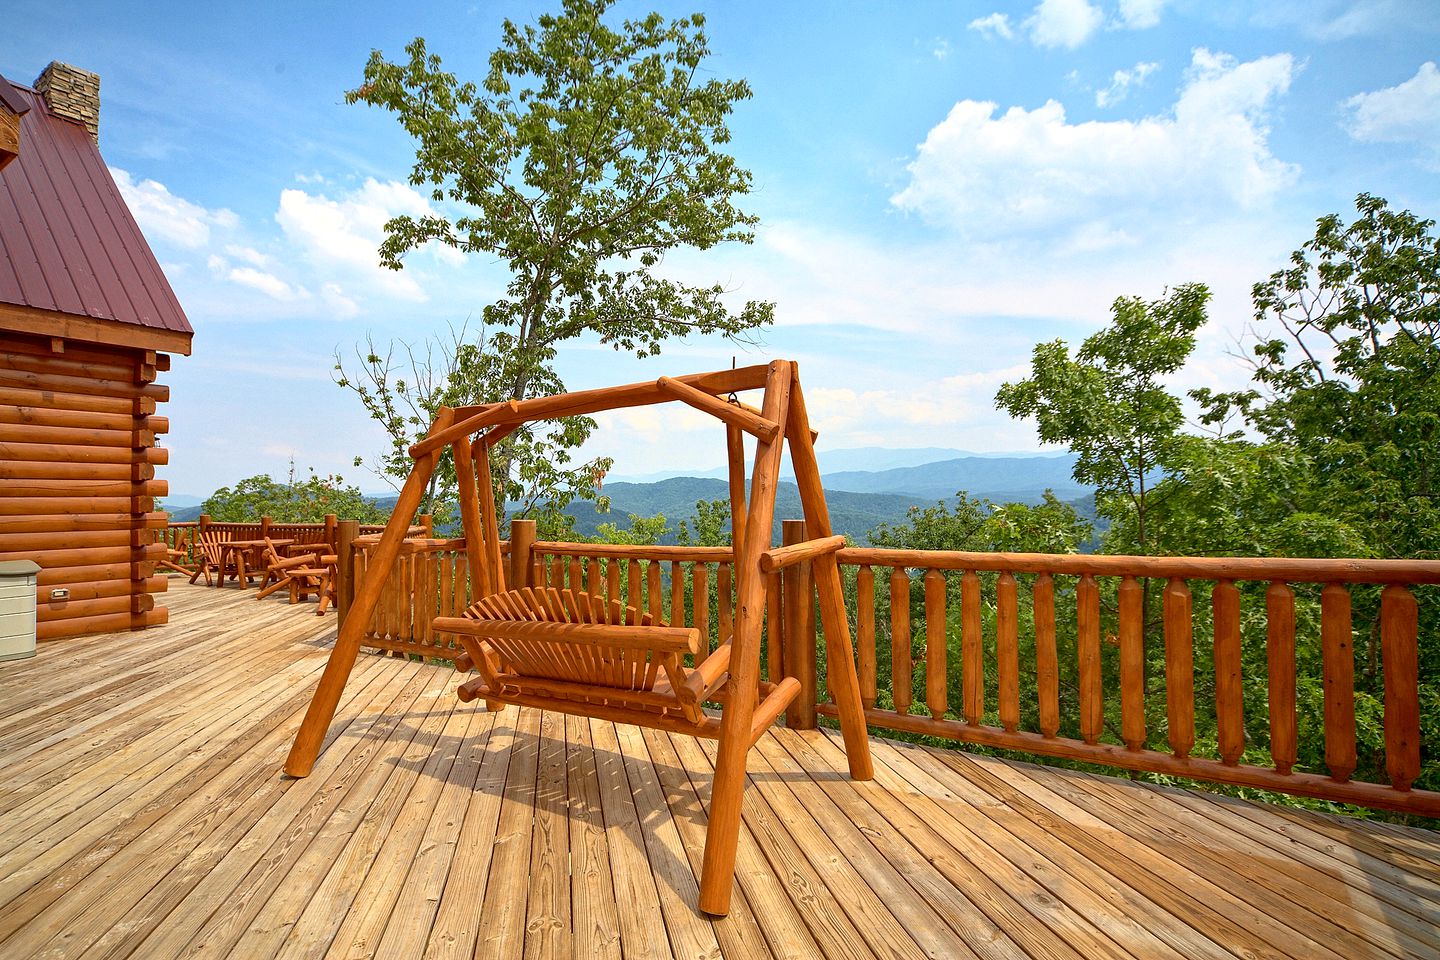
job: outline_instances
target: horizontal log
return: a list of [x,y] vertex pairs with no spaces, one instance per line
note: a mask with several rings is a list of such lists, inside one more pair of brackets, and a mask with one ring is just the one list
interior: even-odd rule
[[167,515],[163,513],[153,513],[141,515],[126,513],[96,514],[52,514],[5,518],[0,534],[37,533],[76,531],[120,530],[129,531],[136,529],[159,531],[165,529]]
[[168,463],[169,449],[159,447],[136,449],[113,447],[87,447],[50,443],[25,443],[0,441],[0,459],[19,461],[46,462],[112,463],[146,463],[160,465]]
[[[456,408],[454,426],[430,435],[410,449],[411,456],[418,458],[487,427],[504,422],[520,422],[580,415],[615,409],[666,402],[669,398],[652,381],[527,399],[516,402],[512,406],[494,405]],[[734,392],[764,387],[769,365],[758,365],[735,370],[691,375],[675,378],[680,382],[713,394]]]
[[455,617],[435,617],[432,622],[436,632],[525,641],[529,640],[576,644],[605,645],[679,653],[697,653],[701,642],[698,631],[693,628],[604,624],[490,620],[479,620]]
[[19,385],[0,383],[0,404],[126,416],[149,415],[156,413],[156,401],[152,398],[135,398],[85,395],[53,390],[34,389]]
[[141,496],[128,498],[124,497],[7,497],[0,497],[0,516],[32,516],[56,514],[68,512],[76,514],[100,514],[121,513],[148,514],[154,510],[154,498]]
[[[1387,785],[1354,781],[1340,783],[1327,776],[1303,773],[1280,774],[1270,769],[1244,765],[1228,765],[1219,761],[1191,757],[1181,758],[1151,750],[1131,751],[1126,746],[1101,743],[1091,744],[1065,738],[1050,738],[1028,731],[1007,732],[1001,728],[868,708],[864,711],[867,725],[1045,756],[1208,781],[1245,786],[1432,817],[1440,816],[1440,791],[1398,791]],[[817,712],[826,716],[839,717],[834,704],[818,703]]]
[[132,537],[138,534],[151,535],[146,531],[135,531],[127,529],[102,529],[83,531],[17,532],[7,523],[0,529],[0,552],[12,553],[33,550],[39,551],[67,548],[120,546],[130,546]]
[[[160,574],[142,580],[116,579],[70,583],[62,586],[69,591],[69,600],[75,602],[114,597],[127,597],[132,595],[164,593],[168,591],[169,578]],[[49,596],[52,585],[47,584],[41,586],[37,592],[39,604],[52,604],[62,601],[51,601]]]
[[[59,352],[54,351],[55,338],[49,335],[37,335],[27,336],[7,331],[7,340],[3,346],[7,351],[35,356],[50,357],[104,366],[115,366],[135,369],[146,355],[146,350],[119,346],[109,346],[83,343],[76,340],[62,340],[63,350]],[[158,368],[159,358],[163,354],[156,354]],[[169,369],[168,362],[165,369]]]
[[83,600],[65,600],[55,601],[45,600],[38,603],[36,612],[37,624],[106,614],[127,613],[145,613],[155,608],[155,599],[151,594],[140,593]]
[[87,480],[140,480],[154,478],[154,464],[106,464],[72,463],[56,461],[0,461],[0,479],[64,479]]
[[146,397],[161,403],[169,400],[169,387],[161,384],[141,384],[115,379],[93,379],[85,377],[11,370],[0,366],[0,386],[45,391],[65,392],[87,396],[114,398],[133,398]]
[[65,567],[48,567],[41,570],[37,576],[37,583],[42,586],[49,586],[127,578],[131,580],[146,581],[156,576],[156,561],[136,562],[117,562],[97,564],[82,564]]
[[81,446],[98,446],[124,448],[146,447],[154,445],[155,437],[153,432],[132,427],[120,430],[80,427],[68,427],[34,424],[5,422],[0,418],[0,442],[47,443]]
[[729,562],[733,560],[733,553],[730,547],[703,547],[656,545],[622,545],[582,544],[566,542],[537,541],[532,545],[535,553],[565,556],[651,560],[670,562]]
[[0,560],[30,559],[44,567],[54,566],[58,567],[120,563],[132,563],[158,560],[166,557],[166,547],[162,544],[151,544],[146,546],[133,548],[127,545],[121,546],[21,551],[0,550]]
[[138,353],[132,358],[111,355],[103,359],[90,359],[84,358],[69,350],[62,354],[51,353],[47,356],[7,349],[0,352],[0,370],[7,369],[20,372],[61,375],[93,380],[106,380],[133,383],[139,368]]
[[21,424],[26,425],[133,432],[139,429],[159,434],[168,432],[170,425],[169,417],[157,416],[137,417],[130,413],[104,413],[13,405],[0,405],[0,424]]
[[779,430],[779,425],[739,406],[730,404],[714,395],[669,377],[661,377],[655,383],[661,392],[698,410],[705,412],[766,442],[771,442]]
[[1110,555],[1064,555],[846,548],[836,555],[841,564],[933,569],[1121,577],[1259,581],[1369,583],[1440,583],[1440,561],[1338,559],[1203,557],[1149,557]]
[[135,630],[168,623],[168,608],[157,607],[145,613],[117,613],[78,617],[37,624],[37,640],[46,641],[91,634]]
[[760,565],[764,573],[773,573],[802,562],[810,560],[825,554],[837,552],[845,546],[845,540],[843,536],[836,535],[831,537],[809,540],[769,550],[761,554]]
[[19,480],[0,478],[0,496],[15,497],[87,497],[106,496],[115,497],[164,496],[168,494],[168,480],[151,480],[138,482],[101,480],[37,479]]

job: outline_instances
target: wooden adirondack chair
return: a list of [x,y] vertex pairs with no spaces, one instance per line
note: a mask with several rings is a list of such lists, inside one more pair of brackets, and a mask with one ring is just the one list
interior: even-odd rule
[[317,615],[322,615],[331,597],[330,580],[330,568],[322,562],[318,552],[283,558],[272,540],[267,537],[265,543],[266,574],[260,590],[256,593],[256,599],[260,600],[288,586],[291,604],[296,604],[313,592],[318,596]]
[[238,552],[227,550],[223,545],[228,541],[225,536],[215,533],[203,533],[195,541],[195,553],[197,566],[190,578],[190,583],[195,583],[200,576],[204,575],[207,585],[213,585],[212,573],[222,581],[226,575],[240,578],[244,574],[243,559]]
[[[466,653],[455,661],[459,670],[479,669],[480,677],[459,684],[461,699],[483,698],[492,710],[515,704],[719,739],[698,907],[713,916],[729,912],[748,751],[802,689],[795,677],[769,683],[760,680],[760,651],[768,573],[805,560],[812,561],[827,646],[830,689],[837,705],[851,777],[869,780],[873,775],[859,686],[835,554],[845,542],[832,534],[804,401],[793,362],[780,360],[761,366],[455,410],[442,408],[426,438],[410,449],[416,463],[370,560],[284,769],[292,776],[306,777],[315,761],[390,569],[445,446],[452,450],[475,601],[462,617],[435,618],[434,630],[457,636]],[[500,439],[529,421],[677,400],[717,417],[726,424],[737,601],[733,634],[694,667],[685,667],[685,656],[699,657],[704,647],[698,630],[653,623],[648,615],[583,591],[506,587],[489,468],[489,450]],[[770,547],[780,460],[788,440],[807,525],[817,539],[775,550]],[[744,434],[756,437],[755,465],[746,500]],[[733,393],[764,387],[760,409],[740,404]],[[719,718],[704,711],[707,701],[723,705]]]

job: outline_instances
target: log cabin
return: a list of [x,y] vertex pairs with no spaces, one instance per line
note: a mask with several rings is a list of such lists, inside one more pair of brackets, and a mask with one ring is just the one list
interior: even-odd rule
[[155,601],[167,584],[155,569],[166,548],[156,535],[166,516],[155,511],[155,497],[168,493],[155,468],[167,462],[167,451],[155,444],[169,421],[156,413],[169,392],[156,378],[170,367],[170,353],[190,354],[193,330],[98,149],[99,77],[72,66],[53,61],[29,87],[0,78],[0,558],[38,561],[37,637],[42,640],[145,627],[167,621],[167,610]]

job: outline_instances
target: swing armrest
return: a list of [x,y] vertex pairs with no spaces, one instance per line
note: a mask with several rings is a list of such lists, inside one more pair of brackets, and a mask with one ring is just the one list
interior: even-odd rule
[[804,541],[795,544],[772,549],[762,554],[760,560],[761,570],[765,573],[772,573],[804,561],[811,560],[819,556],[836,552],[845,547],[845,539],[842,535]]
[[691,670],[682,689],[677,691],[677,695],[693,704],[701,703],[728,678],[728,670],[732,653],[732,644],[728,642],[721,645],[703,661]]

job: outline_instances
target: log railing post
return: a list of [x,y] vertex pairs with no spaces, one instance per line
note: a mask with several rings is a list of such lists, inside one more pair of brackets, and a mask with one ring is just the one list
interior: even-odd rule
[[511,521],[510,538],[510,576],[509,588],[516,589],[533,585],[533,547],[536,537],[536,521],[516,519]]
[[[354,570],[355,572],[353,540],[359,535],[359,521],[351,519],[337,521],[334,526],[334,544],[337,559],[336,592],[337,629],[343,625],[348,614],[355,593]],[[329,527],[329,521],[334,517],[329,517],[326,522]]]
[[273,522],[271,517],[267,515],[262,515],[260,519],[260,540],[269,536],[271,527]]
[[[784,597],[786,675],[795,677],[801,683],[801,691],[786,712],[786,726],[797,729],[815,729],[818,697],[813,573],[810,561],[805,561],[786,568],[782,573]],[[807,537],[805,520],[783,520],[782,525],[782,545],[787,546],[803,542]]]
[[207,514],[201,514],[198,519],[198,534],[203,535],[207,530],[211,523],[211,517]]

